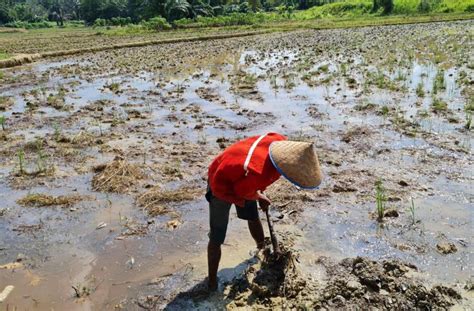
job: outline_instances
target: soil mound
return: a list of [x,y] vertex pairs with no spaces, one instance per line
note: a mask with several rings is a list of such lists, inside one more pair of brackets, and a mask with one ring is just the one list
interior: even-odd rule
[[232,281],[224,290],[224,295],[229,303],[225,306],[228,310],[249,309],[293,309],[351,309],[368,310],[372,308],[399,310],[413,310],[417,309],[436,310],[446,309],[455,304],[461,297],[457,291],[450,287],[439,285],[429,288],[423,284],[422,280],[416,277],[417,268],[413,265],[394,260],[374,261],[363,257],[349,258],[336,262],[326,257],[320,257],[316,263],[324,270],[325,278],[316,280],[302,274],[297,265],[297,257],[292,250],[281,244],[283,254],[279,257],[273,257],[267,248],[259,260],[248,268],[243,275]]

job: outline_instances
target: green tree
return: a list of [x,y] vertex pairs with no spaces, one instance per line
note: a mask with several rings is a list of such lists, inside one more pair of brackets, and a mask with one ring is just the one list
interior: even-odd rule
[[191,15],[191,5],[185,0],[167,0],[165,6],[166,18],[170,21],[188,17]]
[[373,0],[373,4],[372,11],[375,12],[379,11],[382,7],[383,10],[382,13],[384,14],[388,14],[392,13],[394,7],[393,0]]

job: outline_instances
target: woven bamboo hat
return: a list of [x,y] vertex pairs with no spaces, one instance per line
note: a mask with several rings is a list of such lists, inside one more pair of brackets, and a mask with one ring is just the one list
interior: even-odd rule
[[269,152],[270,158],[277,171],[288,180],[297,186],[304,189],[314,189],[318,187],[322,180],[322,175],[317,155],[313,147],[313,143],[293,141],[276,141],[270,144]]

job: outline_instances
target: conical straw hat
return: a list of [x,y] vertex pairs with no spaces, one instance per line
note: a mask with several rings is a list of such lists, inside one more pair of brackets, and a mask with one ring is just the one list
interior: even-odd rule
[[313,144],[308,142],[286,141],[275,141],[270,145],[269,152],[270,158],[277,171],[292,183],[301,188],[308,189],[313,189],[319,186],[322,180],[322,175],[317,155],[314,150]]

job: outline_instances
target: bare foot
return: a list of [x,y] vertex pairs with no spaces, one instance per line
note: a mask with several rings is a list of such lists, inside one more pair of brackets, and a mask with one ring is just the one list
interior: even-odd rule
[[217,291],[218,287],[218,283],[217,280],[211,281],[210,279],[208,282],[208,288],[209,292],[213,292]]

